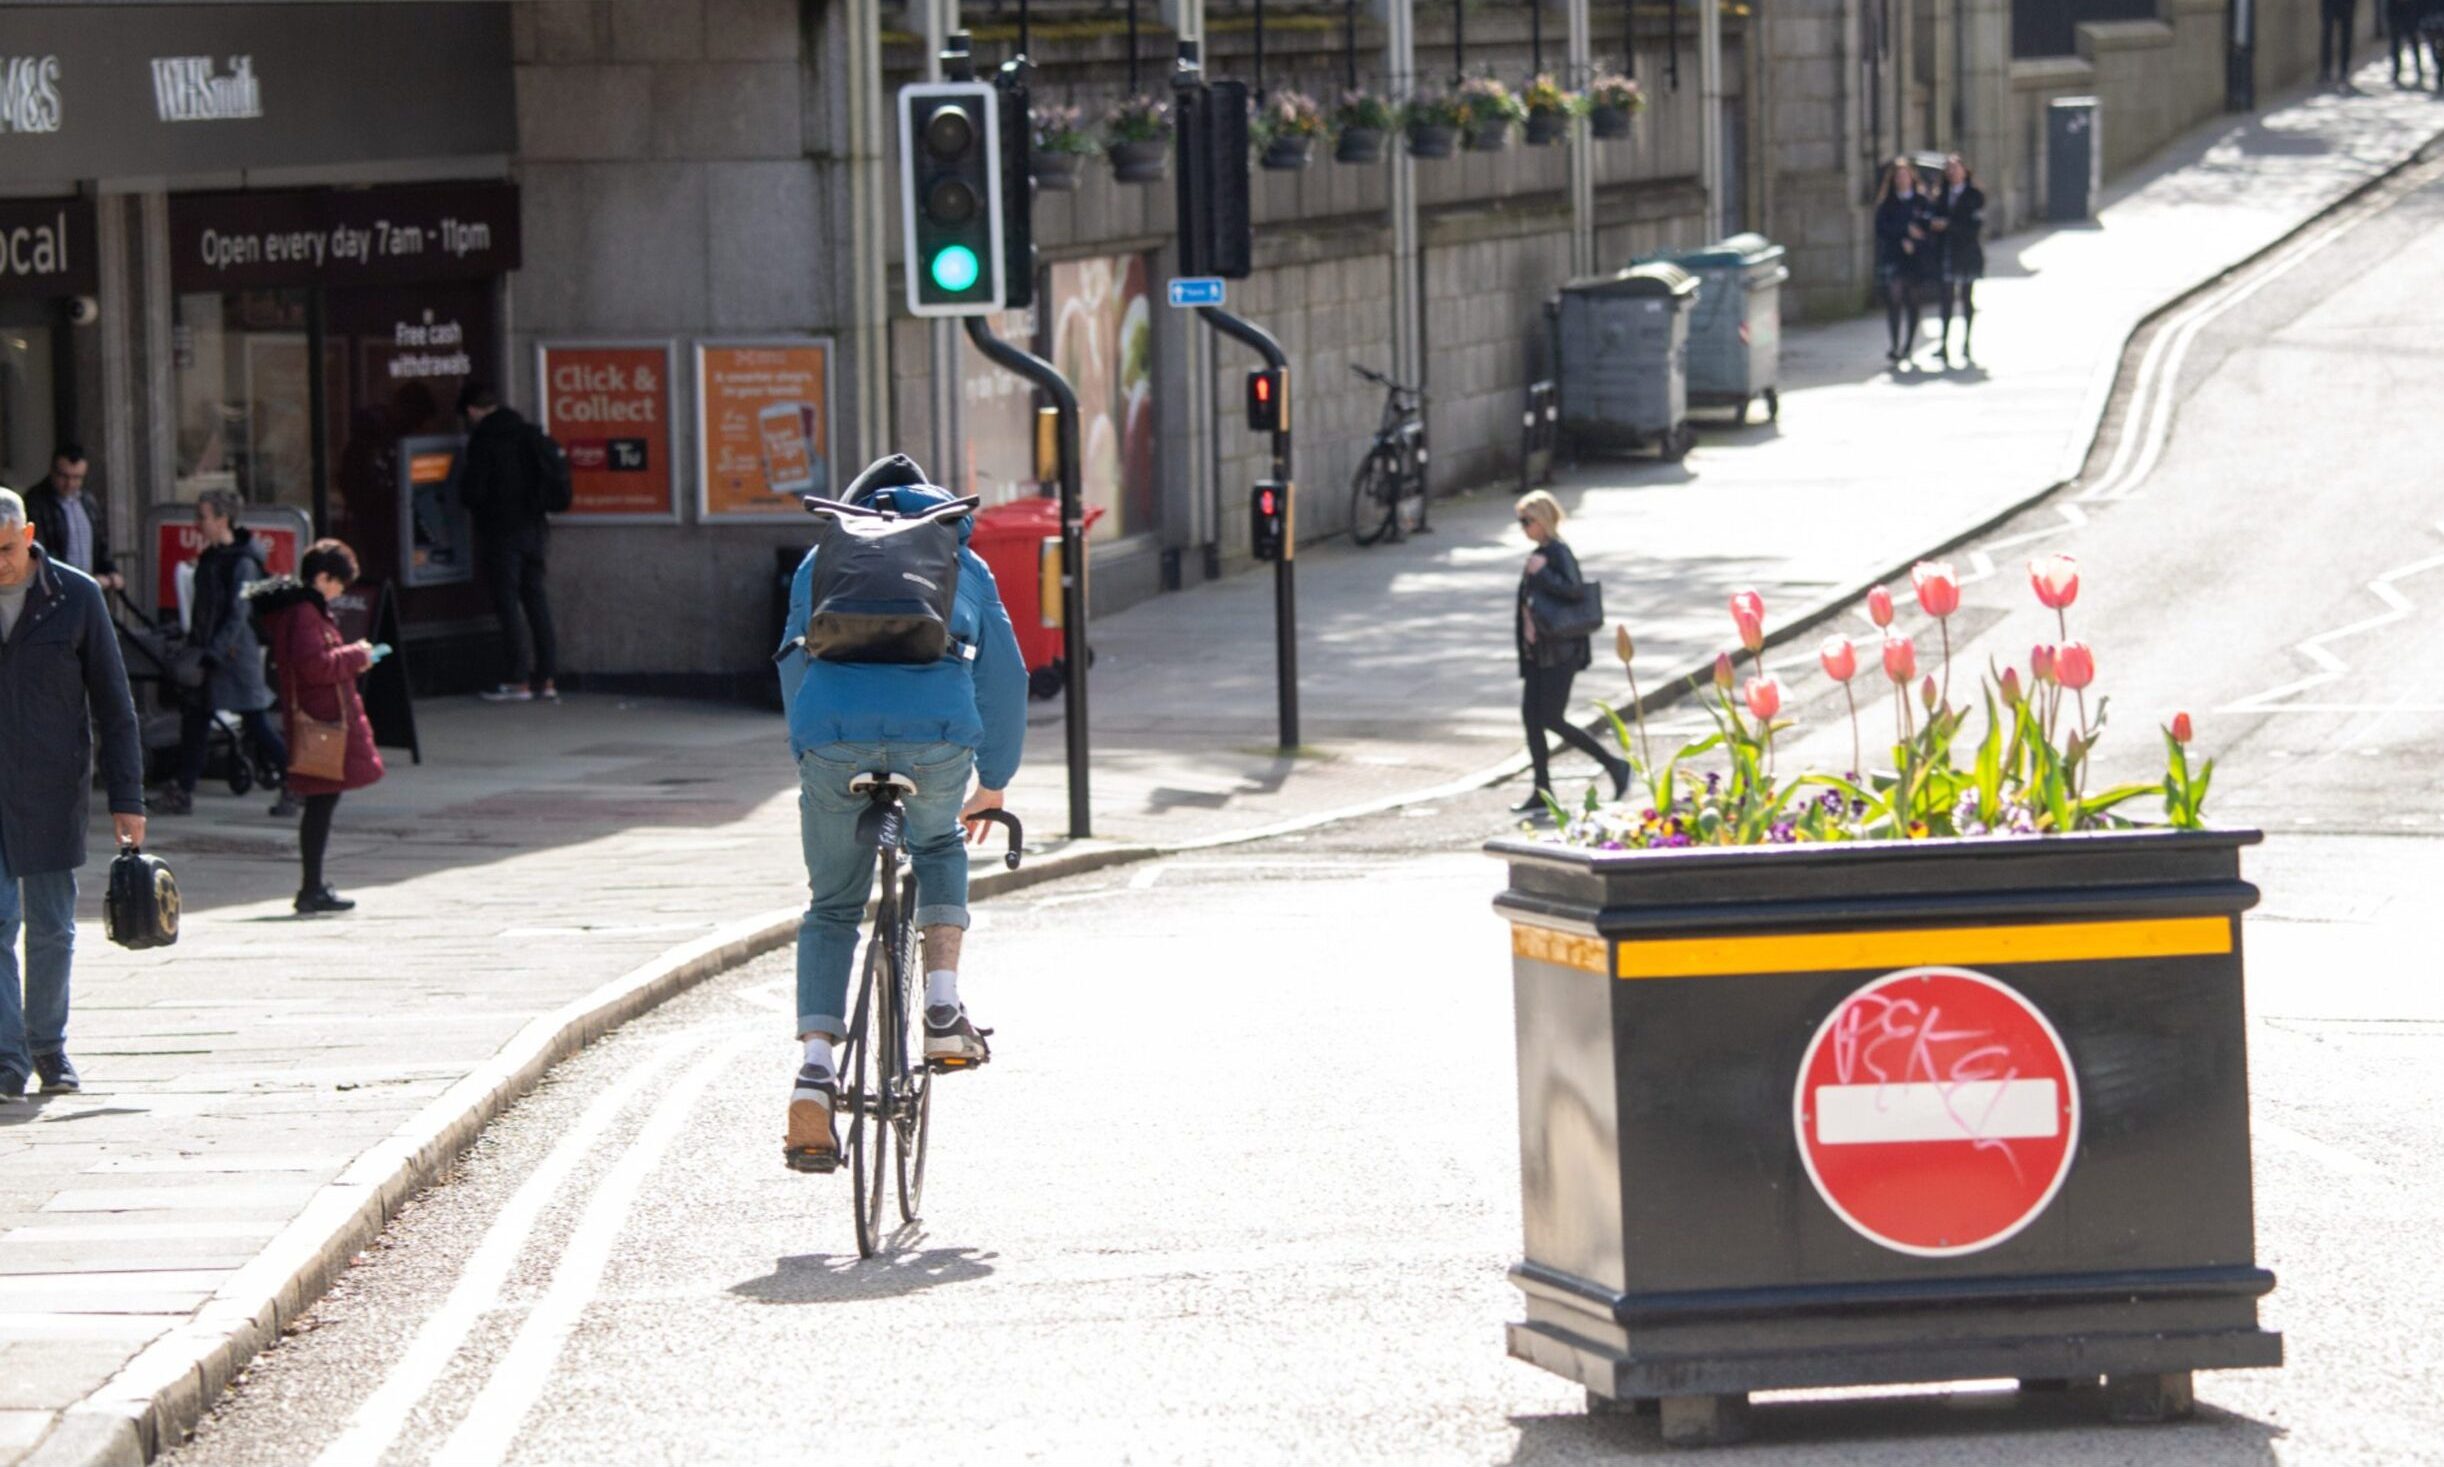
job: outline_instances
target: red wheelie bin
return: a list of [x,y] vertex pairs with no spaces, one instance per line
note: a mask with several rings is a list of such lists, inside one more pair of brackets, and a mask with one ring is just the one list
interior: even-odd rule
[[[1061,589],[1062,555],[1059,500],[1048,497],[1028,497],[985,508],[976,515],[970,545],[991,570],[1014,629],[1029,676],[1030,696],[1043,700],[1059,695],[1066,683]],[[1085,513],[1085,527],[1090,531],[1104,511],[1090,506]]]

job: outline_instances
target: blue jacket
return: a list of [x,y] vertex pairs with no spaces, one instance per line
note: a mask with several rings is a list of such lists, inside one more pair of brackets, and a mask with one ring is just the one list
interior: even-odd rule
[[[949,655],[931,664],[840,663],[809,657],[798,641],[809,617],[815,551],[802,561],[793,578],[788,616],[776,657],[794,754],[829,743],[950,743],[974,749],[978,780],[984,789],[1004,789],[1019,767],[1024,742],[1028,674],[989,567],[967,545],[973,522],[959,521],[962,548],[950,633],[977,650],[974,660]],[[860,501],[910,514],[953,497],[931,485],[882,487]]]

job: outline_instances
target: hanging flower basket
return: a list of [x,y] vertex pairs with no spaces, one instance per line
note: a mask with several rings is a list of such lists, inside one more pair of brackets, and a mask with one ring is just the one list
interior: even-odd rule
[[1525,125],[1524,140],[1530,146],[1547,146],[1567,136],[1569,120],[1568,114],[1554,109],[1532,108]]
[[1102,150],[1094,135],[1083,124],[1077,107],[1045,106],[1032,109],[1029,157],[1029,171],[1038,187],[1047,191],[1064,192],[1076,190],[1084,158]]
[[1526,108],[1515,94],[1499,80],[1489,77],[1472,77],[1462,82],[1455,95],[1469,147],[1477,151],[1499,151],[1508,147],[1512,126],[1526,119]]
[[1546,146],[1567,136],[1571,116],[1585,108],[1581,96],[1564,89],[1550,74],[1541,74],[1533,78],[1519,98],[1526,108],[1525,140],[1529,146]]
[[1301,92],[1285,89],[1271,93],[1251,121],[1251,137],[1260,150],[1260,165],[1271,171],[1299,171],[1311,165],[1315,141],[1326,133],[1325,117],[1314,99]]
[[1387,98],[1360,89],[1344,92],[1331,120],[1335,141],[1335,158],[1337,162],[1359,164],[1377,162],[1382,158],[1385,136],[1400,125],[1399,109]]
[[1615,74],[1606,73],[1597,77],[1586,95],[1592,134],[1599,139],[1620,139],[1630,136],[1632,117],[1646,104],[1644,95],[1637,81]]
[[1171,126],[1167,109],[1160,99],[1143,94],[1117,100],[1104,115],[1102,133],[1116,181],[1129,184],[1159,184],[1166,176]]
[[1409,153],[1415,158],[1442,159],[1452,156],[1466,115],[1457,98],[1449,94],[1423,94],[1412,100],[1404,111]]

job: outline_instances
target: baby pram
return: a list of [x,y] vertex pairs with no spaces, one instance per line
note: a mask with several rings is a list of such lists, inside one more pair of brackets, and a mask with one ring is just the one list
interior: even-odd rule
[[[182,744],[182,724],[190,708],[209,699],[209,677],[202,650],[189,644],[174,611],[165,610],[158,622],[148,624],[121,592],[109,592],[114,625],[131,687],[137,702],[147,785],[175,780]],[[224,779],[233,795],[243,796],[259,785],[275,789],[282,783],[284,771],[245,736],[238,716],[219,710],[208,722],[205,777]],[[154,691],[150,700],[143,695],[147,685]]]

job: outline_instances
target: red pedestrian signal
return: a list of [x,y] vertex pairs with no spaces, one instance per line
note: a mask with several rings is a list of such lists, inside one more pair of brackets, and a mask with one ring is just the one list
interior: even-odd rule
[[1246,385],[1246,403],[1248,427],[1252,432],[1286,432],[1289,427],[1287,368],[1256,368],[1248,373]]
[[1277,561],[1287,558],[1291,546],[1290,486],[1277,481],[1258,481],[1251,494],[1251,552],[1258,561]]

